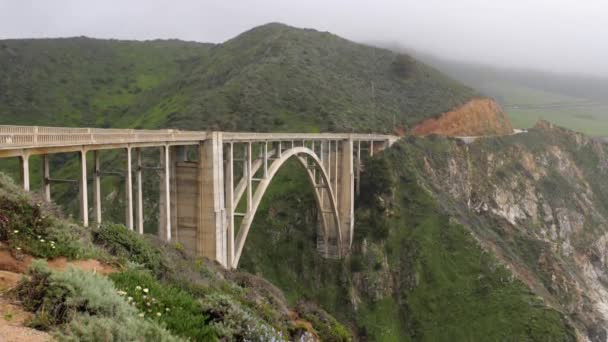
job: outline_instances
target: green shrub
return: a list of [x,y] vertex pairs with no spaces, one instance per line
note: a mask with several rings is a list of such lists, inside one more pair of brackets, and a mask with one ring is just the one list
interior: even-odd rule
[[202,299],[201,304],[203,311],[210,316],[210,323],[216,330],[220,337],[225,337],[231,340],[246,341],[278,341],[284,339],[276,329],[262,321],[233,300],[232,298],[226,295],[217,293],[212,293]]
[[312,323],[318,335],[322,341],[341,342],[351,341],[352,337],[348,329],[326,312],[315,305],[303,302],[298,305],[296,309],[302,318]]
[[0,194],[0,241],[6,242],[10,248],[41,258],[52,258],[63,256],[73,259],[90,257],[98,255],[87,234],[82,227],[55,218],[44,211],[39,204],[32,204],[28,197],[7,196],[3,190]]
[[101,246],[112,255],[143,265],[150,270],[156,275],[166,273],[168,268],[159,249],[143,237],[119,224],[105,224],[93,231],[93,241],[97,244]]
[[79,315],[68,324],[64,326],[60,332],[56,333],[55,337],[60,341],[139,341],[143,342],[148,341],[156,341],[163,342],[180,341],[180,339],[171,335],[171,334],[160,326],[139,317],[129,316],[119,320],[110,317],[90,316],[86,315]]
[[70,321],[76,314],[83,313],[112,317],[119,319],[129,316],[136,316],[137,310],[126,303],[117,292],[110,280],[105,277],[73,268],[69,268],[63,272],[52,272],[44,261],[36,260],[32,265],[29,271],[31,279],[22,281],[17,289],[17,295],[27,309],[43,316],[48,314],[49,318],[41,321],[47,321],[52,325],[62,324]]
[[143,318],[135,305],[128,303],[114,286],[111,280],[106,277],[72,268],[62,272],[54,272],[50,270],[44,261],[35,260],[29,271],[30,279],[24,279],[16,289],[17,296],[22,302],[25,308],[36,313],[29,325],[39,329],[47,330],[53,327],[60,327],[55,336],[60,340],[71,341],[177,341],[173,336],[160,325],[155,325],[153,321]]
[[209,316],[204,313],[197,299],[187,292],[172,286],[163,286],[151,275],[146,271],[129,270],[124,272],[112,274],[110,277],[123,296],[140,311],[140,315],[144,315],[150,319],[165,325],[171,331],[175,334],[198,341],[216,340],[215,332],[208,324]]

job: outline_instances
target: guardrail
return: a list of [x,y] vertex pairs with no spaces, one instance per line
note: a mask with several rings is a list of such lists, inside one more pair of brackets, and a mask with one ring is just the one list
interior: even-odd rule
[[[116,129],[84,128],[55,127],[0,125],[0,149],[12,149],[17,148],[86,145],[134,143],[174,142],[185,141],[201,141],[207,139],[208,133],[203,131],[184,131],[172,129],[160,130]],[[373,134],[325,133],[259,133],[237,132],[222,132],[223,140],[229,142],[250,141],[331,140],[350,139],[364,141],[396,141],[399,137],[389,135]]]

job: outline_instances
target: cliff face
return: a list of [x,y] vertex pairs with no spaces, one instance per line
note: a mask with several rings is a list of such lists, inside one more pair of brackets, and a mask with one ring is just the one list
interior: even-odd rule
[[442,207],[455,219],[470,228],[482,246],[493,253],[521,280],[550,306],[566,314],[579,332],[579,338],[594,341],[606,341],[608,322],[608,149],[605,144],[576,133],[542,122],[528,133],[500,138],[485,138],[468,145],[446,140],[436,140],[433,154],[426,153],[429,143],[418,141],[408,145],[408,150],[420,171],[419,181],[442,203]]
[[469,101],[463,105],[441,115],[437,118],[433,118],[425,120],[413,127],[411,133],[414,135],[423,135],[436,134],[446,136],[471,136],[504,135],[513,133],[513,127],[500,107],[495,101],[485,98],[477,98]]

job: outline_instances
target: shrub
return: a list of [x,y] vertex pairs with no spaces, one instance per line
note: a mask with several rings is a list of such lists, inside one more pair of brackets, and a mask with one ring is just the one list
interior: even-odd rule
[[[44,261],[35,260],[28,272],[32,279],[22,281],[17,288],[17,295],[27,309],[43,316],[49,315],[41,321],[54,325],[62,324],[70,321],[76,314],[83,313],[113,317],[120,319],[130,315],[135,316],[137,311],[126,303],[119,295],[110,280],[102,276],[73,268],[69,268],[64,272],[52,272]],[[45,328],[43,325],[38,328]]]
[[56,334],[57,339],[61,341],[139,341],[155,341],[164,342],[179,341],[180,339],[173,336],[167,331],[161,327],[139,317],[129,316],[121,320],[114,319],[116,318],[84,315],[79,315]]
[[208,324],[209,316],[204,313],[197,299],[187,292],[172,286],[166,286],[159,284],[157,280],[146,271],[129,270],[124,272],[112,274],[110,277],[123,296],[140,311],[140,315],[144,315],[150,319],[166,325],[167,329],[178,335],[199,341],[215,340],[215,332]]
[[166,273],[168,268],[160,250],[149,241],[122,225],[118,224],[106,224],[93,231],[93,241],[101,246],[113,255],[142,265],[153,272],[157,276],[161,274]]
[[272,327],[259,319],[246,310],[227,295],[217,293],[213,293],[208,295],[201,301],[201,305],[204,312],[210,316],[210,323],[216,330],[220,337],[225,337],[231,340],[248,341],[274,341],[283,340],[283,337]]
[[26,197],[8,196],[3,190],[0,194],[0,241],[6,242],[9,247],[40,258],[54,258],[60,256],[64,256],[72,259],[96,256],[98,254],[83,228],[55,218],[44,211],[39,204],[34,204]]
[[326,312],[313,304],[303,302],[298,304],[296,309],[302,318],[312,323],[319,337],[322,341],[341,342],[351,341],[352,337],[348,329],[341,324],[334,318]]
[[136,307],[127,303],[108,278],[95,274],[71,268],[63,272],[54,272],[50,270],[44,261],[35,260],[29,271],[30,279],[24,279],[16,289],[17,296],[22,301],[25,308],[36,313],[30,324],[36,328],[46,330],[54,326],[61,326],[55,335],[59,340],[72,341],[178,341],[170,333],[160,326],[140,316]]

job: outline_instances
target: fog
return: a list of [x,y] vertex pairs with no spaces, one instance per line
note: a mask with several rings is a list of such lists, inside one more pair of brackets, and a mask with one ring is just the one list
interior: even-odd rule
[[222,42],[250,28],[269,22],[282,22],[290,25],[329,31],[350,39],[363,42],[390,42],[445,58],[478,62],[509,67],[522,67],[563,72],[573,72],[608,76],[608,0],[517,0],[503,1],[473,0],[376,0],[372,1],[352,0],[244,0],[240,1],[180,0],[169,1],[153,0],[0,0],[0,39],[81,36],[102,38],[137,39],[173,38],[205,42]]

